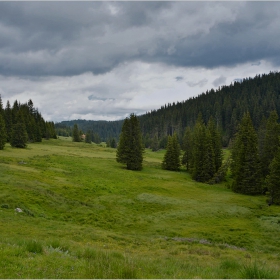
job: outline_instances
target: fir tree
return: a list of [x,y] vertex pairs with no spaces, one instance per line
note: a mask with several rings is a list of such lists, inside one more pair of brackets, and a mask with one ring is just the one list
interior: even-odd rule
[[239,129],[236,136],[234,140],[232,152],[232,162],[231,167],[233,179],[233,183],[232,187],[235,192],[246,194],[260,194],[262,190],[261,185],[261,173],[260,164],[257,145],[257,136],[252,123],[249,112],[247,112],[242,119]]
[[280,147],[278,147],[278,149],[273,160],[272,161],[269,167],[269,171],[270,171],[269,175],[268,175],[266,180],[268,187],[268,189],[270,193],[271,199],[270,203],[272,204],[272,203],[280,205],[280,171],[279,173],[280,167]]
[[137,118],[134,114],[131,114],[129,119],[126,118],[123,125],[119,143],[117,150],[116,158],[117,162],[121,163],[126,164],[128,170],[142,170],[143,155],[144,149],[143,149],[141,132],[139,122]]
[[26,148],[28,139],[28,137],[25,126],[23,122],[17,122],[17,123],[13,125],[12,132],[11,136],[10,143],[12,147],[22,148]]
[[191,127],[187,127],[185,131],[183,139],[183,143],[182,148],[184,152],[182,159],[182,165],[184,165],[186,166],[186,170],[189,171],[191,166],[192,154],[192,132],[190,128]]
[[162,164],[162,168],[168,170],[174,171],[178,171],[180,167],[180,147],[176,133],[172,136],[168,136],[168,140],[166,150]]
[[12,112],[9,100],[8,100],[6,105],[5,112],[5,122],[6,128],[7,142],[9,142],[11,137],[12,125]]
[[151,147],[152,151],[158,151],[159,149],[159,142],[157,133],[155,133],[153,140],[151,144]]
[[0,150],[3,150],[7,140],[7,138],[5,124],[3,116],[0,113]]
[[87,143],[91,144],[91,134],[89,130],[88,130],[85,137],[85,143]]
[[79,131],[77,124],[74,124],[73,130],[72,133],[72,141],[75,142],[81,142],[81,139]]
[[221,136],[215,124],[214,120],[211,115],[207,126],[209,130],[210,134],[211,141],[213,149],[214,154],[214,158],[215,172],[217,172],[221,166],[222,164],[222,147]]
[[202,115],[200,114],[195,125],[194,129],[193,138],[192,161],[192,167],[191,171],[193,179],[200,182],[206,182],[210,180],[213,176],[215,172],[214,152],[212,142],[211,134],[209,130],[205,125],[202,118]]
[[267,121],[266,125],[264,141],[263,151],[261,159],[262,168],[264,177],[265,176],[267,176],[269,172],[269,166],[274,157],[279,145],[280,127],[277,121],[278,120],[278,116],[276,111],[272,111]]

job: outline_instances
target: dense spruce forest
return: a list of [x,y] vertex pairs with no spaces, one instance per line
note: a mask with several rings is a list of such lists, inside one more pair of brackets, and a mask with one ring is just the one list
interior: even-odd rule
[[10,103],[8,99],[5,109],[3,106],[1,95],[0,96],[0,149],[3,149],[7,142],[11,144],[11,146],[21,148],[25,148],[28,142],[41,142],[43,138],[48,139],[52,138],[56,139],[57,138],[55,130],[54,123],[52,122],[45,121],[40,112],[35,108],[31,99],[26,103],[22,104],[16,100],[11,107]]
[[[263,120],[268,118],[271,111],[275,110],[279,116],[280,112],[280,73],[276,72],[270,72],[269,74],[257,75],[253,78],[246,78],[239,82],[235,82],[227,86],[222,86],[216,90],[212,89],[206,92],[182,102],[164,105],[160,109],[150,111],[143,115],[139,116],[140,125],[143,136],[143,141],[146,147],[151,147],[153,141],[155,137],[158,139],[160,148],[165,148],[168,140],[168,135],[172,135],[176,132],[180,144],[182,144],[184,132],[186,127],[193,128],[200,112],[205,123],[207,123],[211,115],[222,134],[222,143],[224,147],[228,146],[236,132],[239,124],[245,112],[249,112],[255,129],[259,130]],[[88,130],[100,136],[101,141],[106,141],[110,138],[114,138],[118,139],[122,128],[123,120],[117,121],[97,121],[74,120],[70,121],[65,121],[55,124],[56,131],[58,135],[71,136],[72,129],[75,122],[79,128],[85,134]]]

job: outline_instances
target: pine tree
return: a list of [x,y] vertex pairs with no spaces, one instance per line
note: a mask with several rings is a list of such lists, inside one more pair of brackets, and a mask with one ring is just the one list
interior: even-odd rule
[[261,185],[261,173],[260,164],[257,145],[258,145],[256,132],[255,131],[248,111],[243,117],[238,131],[236,136],[234,140],[232,152],[232,162],[231,167],[233,179],[233,183],[232,187],[235,192],[246,194],[260,194],[262,190]]
[[162,164],[162,168],[168,170],[174,171],[178,171],[180,167],[180,147],[176,133],[172,136],[168,136],[168,140],[166,150]]
[[214,149],[213,148],[211,134],[209,130],[205,125],[202,119],[202,115],[200,114],[195,125],[193,135],[192,163],[191,174],[192,172],[192,178],[197,181],[202,182],[207,182],[212,178],[215,173]]
[[110,141],[110,147],[112,148],[116,148],[117,146],[115,138],[111,138],[113,139]]
[[272,203],[280,205],[280,171],[279,173],[280,167],[280,147],[278,147],[278,149],[273,160],[272,161],[269,167],[269,171],[270,171],[269,175],[268,175],[266,180],[270,194],[271,198],[271,202],[269,203],[273,204]]
[[0,150],[3,150],[7,140],[7,138],[5,124],[3,116],[0,113]]
[[182,160],[182,165],[184,165],[186,166],[186,170],[189,171],[191,166],[192,156],[192,132],[190,127],[187,127],[185,131],[183,139],[183,143],[182,148],[184,152]]
[[222,147],[221,136],[215,124],[214,120],[211,115],[207,126],[209,130],[214,154],[214,158],[215,172],[217,172],[221,166],[222,164]]
[[159,149],[159,142],[157,133],[155,133],[153,140],[151,144],[151,147],[152,151],[158,151]]
[[91,134],[89,130],[88,130],[85,137],[85,143],[87,143],[91,144]]
[[7,142],[11,142],[10,141],[12,130],[12,111],[9,100],[8,100],[6,105],[5,112],[5,120],[6,128]]
[[72,133],[72,141],[75,142],[81,142],[81,139],[77,124],[74,124],[73,130]]
[[137,117],[133,114],[131,114],[129,119],[126,118],[123,125],[119,143],[117,150],[116,158],[117,162],[121,163],[126,164],[128,170],[142,170],[143,154],[144,150],[143,148],[142,139],[139,122]]
[[25,126],[23,122],[17,122],[17,123],[13,125],[11,137],[10,143],[12,147],[22,148],[26,148],[28,139],[28,137]]
[[269,172],[269,166],[274,157],[279,145],[280,127],[280,126],[277,121],[278,120],[278,116],[276,111],[272,111],[267,121],[266,126],[264,141],[263,153],[262,154],[261,161],[263,173],[264,176],[267,176]]

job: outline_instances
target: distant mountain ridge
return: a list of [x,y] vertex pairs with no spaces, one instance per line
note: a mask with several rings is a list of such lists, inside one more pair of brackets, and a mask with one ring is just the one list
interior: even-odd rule
[[[207,123],[211,115],[214,119],[218,126],[221,130],[223,138],[223,145],[227,146],[230,140],[234,135],[237,129],[238,124],[246,111],[249,111],[255,128],[258,129],[263,118],[267,118],[272,110],[276,110],[280,116],[280,72],[271,72],[268,74],[257,75],[253,78],[245,78],[241,82],[235,81],[232,85],[219,87],[217,90],[212,89],[185,101],[164,105],[159,109],[150,111],[143,115],[139,116],[140,125],[143,135],[145,145],[148,147],[156,134],[164,147],[164,145],[167,135],[172,135],[175,131],[181,140],[184,132],[187,126],[193,127],[200,111],[204,121]],[[71,121],[65,121],[55,124],[56,128],[63,127],[72,127],[76,122],[82,131],[92,130],[100,135],[103,142],[112,137],[118,139],[122,126],[123,120],[117,121],[97,121],[73,120]]]

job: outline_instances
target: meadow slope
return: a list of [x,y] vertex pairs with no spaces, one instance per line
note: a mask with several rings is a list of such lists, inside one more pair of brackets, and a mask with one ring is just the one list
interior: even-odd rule
[[[177,172],[162,170],[160,166],[165,151],[152,152],[146,149],[143,171],[129,171],[115,161],[116,150],[98,145],[72,142],[67,138],[61,137],[57,140],[50,140],[37,144],[29,144],[27,149],[15,149],[7,145],[0,153],[0,226],[1,235],[0,244],[0,278],[280,278],[280,206],[267,206],[266,196],[248,196],[234,193],[223,184],[211,185],[194,182],[185,171]],[[22,209],[23,213],[14,212],[17,207]]]

